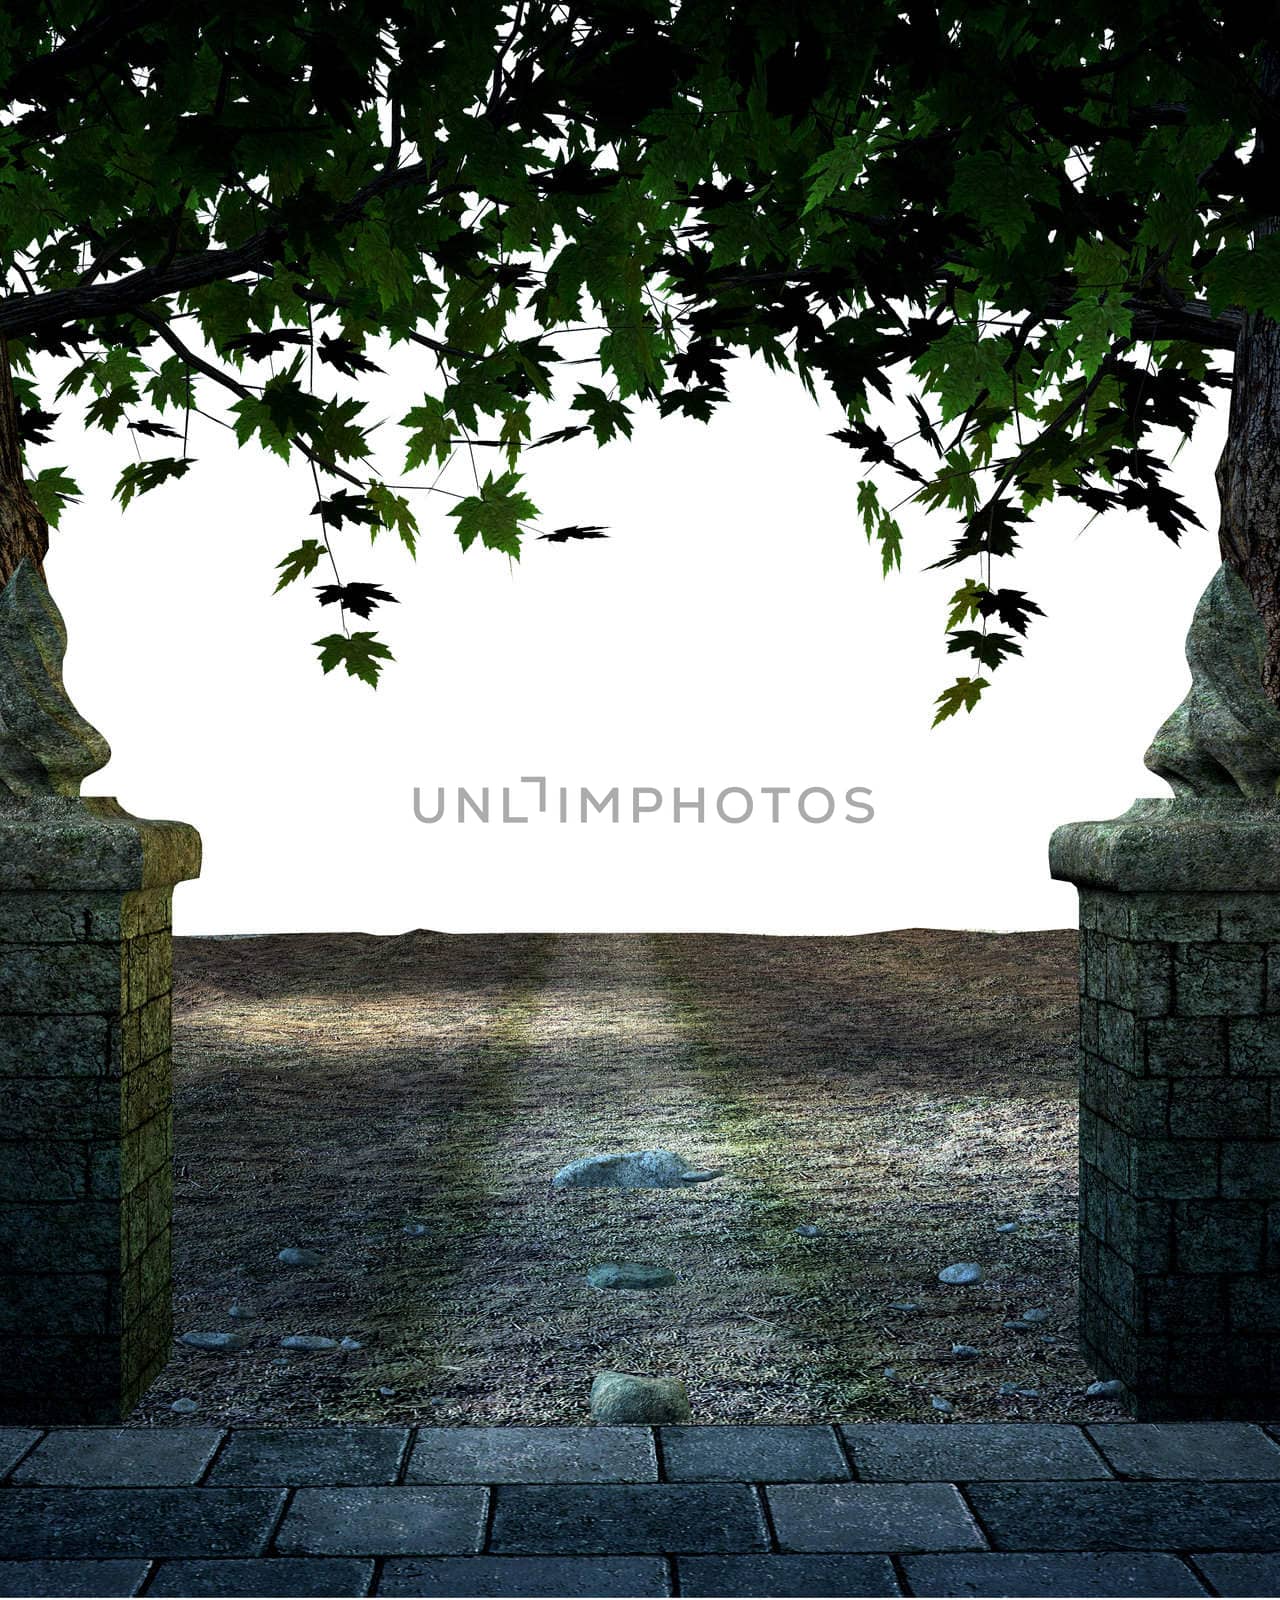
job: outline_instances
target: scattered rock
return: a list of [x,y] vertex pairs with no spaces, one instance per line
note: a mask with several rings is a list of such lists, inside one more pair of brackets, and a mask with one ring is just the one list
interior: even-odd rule
[[978,1264],[970,1262],[961,1262],[947,1266],[938,1273],[938,1281],[954,1285],[966,1285],[980,1282],[983,1276],[982,1269]]
[[930,1400],[932,1408],[942,1413],[951,1413],[954,1409],[953,1404],[944,1398],[937,1395],[931,1395]]
[[413,1237],[420,1237],[426,1235],[429,1231],[429,1225],[421,1222],[413,1222],[404,1225],[402,1229],[402,1234]]
[[179,1342],[193,1348],[212,1351],[234,1351],[243,1349],[247,1343],[247,1338],[242,1332],[188,1332],[180,1336]]
[[319,1265],[322,1259],[319,1252],[308,1248],[292,1247],[286,1247],[279,1252],[277,1258],[282,1263],[290,1266],[307,1267],[313,1267]]
[[999,1387],[998,1393],[1003,1396],[1015,1395],[1017,1391],[1016,1385],[1006,1382],[1002,1382]]
[[595,1263],[587,1271],[587,1280],[595,1288],[606,1289],[610,1288],[644,1290],[671,1285],[677,1281],[675,1274],[665,1267],[648,1263],[616,1262]]
[[1019,1315],[1022,1321],[1029,1324],[1043,1323],[1049,1320],[1051,1314],[1049,1310],[1044,1308],[1033,1308],[1022,1311]]
[[1030,1332],[1034,1331],[1033,1325],[1025,1320],[1019,1319],[1009,1319],[1002,1322],[1002,1327],[1007,1330],[1022,1332]]
[[920,1309],[919,1303],[913,1302],[896,1302],[890,1304],[889,1309],[900,1312],[909,1312],[916,1311]]
[[290,1335],[281,1340],[281,1349],[308,1351],[312,1352],[333,1350],[339,1347],[338,1341],[328,1337],[304,1335]]
[[952,1343],[951,1352],[954,1357],[969,1359],[978,1357],[982,1352],[977,1348],[963,1343]]
[[888,1366],[883,1369],[883,1376],[886,1378],[896,1378],[896,1368]]
[[801,1236],[810,1238],[820,1236],[822,1231],[817,1225],[809,1224],[800,1224],[795,1229],[795,1233]]
[[1018,1226],[1017,1220],[1001,1223],[996,1225],[995,1230],[997,1233],[1006,1234],[1016,1230]]
[[198,1409],[197,1402],[189,1397],[181,1397],[172,1402],[170,1408],[172,1412],[183,1414],[193,1413]]
[[253,1311],[236,1303],[229,1308],[228,1315],[230,1318],[238,1320],[254,1320],[255,1314]]
[[590,1390],[590,1412],[595,1421],[610,1423],[688,1423],[691,1412],[686,1386],[681,1380],[670,1378],[653,1378],[609,1371],[596,1374]]
[[1018,1396],[1028,1398],[1040,1398],[1040,1390],[1033,1388],[1018,1388],[1013,1392]]
[[379,1396],[386,1398],[393,1397],[397,1392],[396,1388],[384,1386],[379,1386],[378,1391]]
[[1123,1395],[1123,1385],[1119,1379],[1110,1380],[1096,1381],[1088,1386],[1085,1392],[1087,1397],[1110,1398],[1116,1398]]
[[344,1350],[351,1351],[357,1351],[363,1348],[362,1342],[350,1337],[345,1337],[339,1342],[339,1347]]
[[641,1188],[683,1187],[687,1183],[708,1181],[722,1174],[719,1170],[692,1170],[688,1162],[671,1151],[660,1148],[619,1154],[587,1156],[571,1162],[557,1171],[551,1180],[553,1188],[594,1187]]

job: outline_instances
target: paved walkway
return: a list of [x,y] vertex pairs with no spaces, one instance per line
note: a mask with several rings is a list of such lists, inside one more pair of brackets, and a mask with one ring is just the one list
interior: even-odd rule
[[942,1423],[785,1426],[403,1428],[386,1426],[0,1429],[0,1595],[774,1596],[957,1595],[1082,1596],[1280,1595],[1280,1425]]

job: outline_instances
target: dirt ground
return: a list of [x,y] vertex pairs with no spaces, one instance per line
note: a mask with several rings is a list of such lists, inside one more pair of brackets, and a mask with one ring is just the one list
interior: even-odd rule
[[[1103,1420],[1121,1415],[1115,1403],[1083,1397],[1093,1374],[1076,1353],[1076,933],[999,934],[913,929],[849,938],[609,935],[312,934],[174,940],[175,1332],[242,1330],[248,1347],[227,1355],[182,1346],[129,1420],[136,1424],[372,1421],[459,1424],[587,1424],[591,1378],[604,1369],[678,1377],[688,1385],[694,1423],[944,1420],[931,1397],[949,1401],[954,1420]],[[551,1174],[580,1155],[664,1146],[723,1177],[680,1190],[551,1190]],[[593,1261],[659,1262],[677,1273],[675,1286],[651,1291],[595,1290],[585,1278]],[[289,1333],[356,1339],[361,1349],[293,1355],[279,1347]],[[976,1260],[985,1277],[969,1288],[938,1283],[940,1267]],[[318,1267],[287,1267],[276,1259],[285,1245],[317,1250]],[[1031,1333],[1001,1327],[1030,1306],[1050,1313]],[[171,1412],[181,1395],[198,1410]]]

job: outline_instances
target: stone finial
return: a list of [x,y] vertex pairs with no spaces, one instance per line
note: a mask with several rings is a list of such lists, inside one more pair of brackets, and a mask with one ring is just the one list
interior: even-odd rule
[[1193,680],[1186,697],[1161,727],[1145,755],[1145,766],[1171,784],[1177,799],[1276,800],[1280,768],[1280,711],[1263,690],[1264,629],[1247,584],[1225,563],[1219,567],[1199,601],[1186,640],[1186,656]]
[[78,798],[82,780],[107,762],[111,752],[105,738],[82,718],[68,699],[61,676],[67,633],[60,613],[40,575],[23,559],[0,594],[0,798],[29,802],[51,797]]

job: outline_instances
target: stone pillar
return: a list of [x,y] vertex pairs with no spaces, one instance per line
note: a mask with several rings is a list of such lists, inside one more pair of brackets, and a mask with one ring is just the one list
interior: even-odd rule
[[1129,1410],[1140,1420],[1274,1417],[1280,1401],[1280,801],[1280,712],[1261,694],[1261,622],[1243,583],[1224,565],[1203,595],[1187,641],[1193,688],[1148,750],[1145,763],[1174,787],[1173,799],[1142,799],[1113,821],[1069,824],[1056,830],[1050,844],[1051,873],[1078,885],[1080,906],[1080,1333],[1082,1352],[1102,1377],[1120,1379]]
[[42,581],[23,564],[0,596],[0,1096],[0,1423],[113,1423],[125,1417],[168,1359],[172,1333],[170,1266],[171,1171],[170,912],[173,885],[199,872],[200,838],[188,824],[139,820],[108,797],[79,797],[79,780],[108,759],[106,742],[69,706],[60,677],[66,632]]

